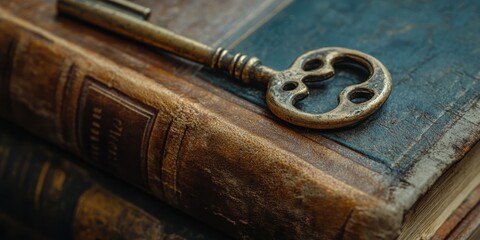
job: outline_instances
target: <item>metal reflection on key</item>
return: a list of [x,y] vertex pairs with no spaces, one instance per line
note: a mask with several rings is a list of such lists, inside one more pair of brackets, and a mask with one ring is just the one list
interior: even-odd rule
[[[322,48],[305,53],[296,59],[289,69],[278,71],[262,65],[259,59],[240,54],[233,55],[223,48],[216,49],[174,33],[145,21],[151,13],[149,9],[125,0],[58,0],[58,11],[67,14],[142,42],[151,45],[209,67],[227,72],[233,77],[245,83],[258,82],[267,84],[266,101],[269,108],[276,116],[290,123],[300,126],[317,129],[332,129],[352,125],[364,119],[379,109],[389,96],[392,88],[392,80],[390,74],[383,64],[373,57],[358,51],[336,47]],[[319,81],[327,79],[335,75],[333,65],[342,61],[349,61],[363,66],[369,73],[367,80],[359,84],[349,86],[342,90],[339,96],[337,107],[328,112],[316,114],[305,112],[295,107],[295,103],[307,96],[310,93],[305,81]],[[362,103],[354,100],[358,98],[366,99]]]

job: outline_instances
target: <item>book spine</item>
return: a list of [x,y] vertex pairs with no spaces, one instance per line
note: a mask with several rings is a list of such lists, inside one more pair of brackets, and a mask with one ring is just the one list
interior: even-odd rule
[[[396,235],[399,223],[383,208],[384,202],[330,176],[298,156],[240,128],[206,109],[192,99],[180,96],[152,79],[131,70],[119,66],[110,60],[72,44],[9,14],[0,10],[0,54],[2,60],[0,71],[0,88],[2,98],[0,114],[34,133],[76,153],[87,161],[164,200],[174,206],[239,238],[259,237],[273,240],[281,235],[293,238],[326,238],[354,236],[358,238],[367,237],[371,234],[384,237]],[[174,81],[180,81],[174,76],[166,72],[158,77]]]
[[222,235],[212,231],[207,227],[187,217],[181,212],[156,201],[145,194],[109,179],[89,168],[77,163],[69,156],[29,136],[22,131],[0,121],[0,211],[14,217],[17,221],[55,239],[224,239]]

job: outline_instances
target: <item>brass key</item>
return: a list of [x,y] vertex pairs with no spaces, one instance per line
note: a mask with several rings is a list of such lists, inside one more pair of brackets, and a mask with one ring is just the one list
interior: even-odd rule
[[[277,71],[265,66],[255,57],[250,58],[245,55],[239,54],[233,55],[223,48],[213,48],[154,25],[146,21],[150,13],[149,9],[124,0],[58,0],[58,11],[75,17],[142,42],[151,45],[201,64],[227,72],[233,77],[245,83],[258,82],[268,84],[266,96],[266,101],[269,108],[276,116],[290,123],[300,126],[318,129],[332,129],[352,125],[360,121],[373,113],[382,106],[390,94],[392,86],[392,80],[390,74],[384,65],[372,56],[358,51],[342,48],[333,47],[317,49],[306,53],[297,58],[288,70]],[[304,112],[293,105],[310,93],[305,81],[319,81],[327,79],[334,75],[334,64],[342,61],[349,61],[361,65],[370,72],[367,80],[359,84],[347,86],[339,95],[339,102],[336,108],[328,112],[317,114]],[[360,98],[367,100],[363,102],[354,101]]]

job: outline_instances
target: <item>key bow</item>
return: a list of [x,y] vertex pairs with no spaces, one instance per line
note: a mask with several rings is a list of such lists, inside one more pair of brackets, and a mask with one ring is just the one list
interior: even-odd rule
[[[305,127],[319,129],[329,129],[343,127],[352,125],[366,118],[380,108],[389,96],[392,88],[392,79],[390,74],[384,65],[379,61],[370,55],[354,50],[342,48],[322,48],[305,53],[297,58],[288,70],[276,72],[269,81],[266,98],[268,107],[275,115],[284,120],[293,124]],[[319,81],[327,79],[335,75],[334,64],[346,60],[359,64],[369,71],[369,75],[366,81],[355,85],[351,85],[347,87],[340,92],[337,107],[328,112],[315,114],[302,111],[294,106],[294,104],[305,97],[309,94],[308,86],[304,83],[307,81]],[[364,98],[368,100],[358,103],[352,101],[357,98]]]

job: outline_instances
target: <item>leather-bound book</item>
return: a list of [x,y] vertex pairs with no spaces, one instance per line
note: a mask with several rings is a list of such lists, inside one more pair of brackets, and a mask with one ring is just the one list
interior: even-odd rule
[[231,239],[200,222],[138,190],[105,176],[91,167],[81,163],[74,157],[32,136],[21,129],[5,122],[0,120],[0,236],[4,239],[44,238],[49,239],[191,239]]
[[[265,65],[284,70],[299,55],[309,50],[331,46],[347,47],[371,54],[385,64],[393,77],[393,89],[390,97],[380,110],[355,126],[332,130],[315,130],[293,126],[272,115],[265,104],[265,87],[239,83],[227,76],[68,16],[57,14],[55,0],[14,0],[0,2],[0,112],[3,117],[81,157],[86,161],[151,194],[173,206],[239,239],[402,239],[429,238],[480,182],[479,147],[474,147],[480,137],[479,93],[480,5],[478,1],[453,2],[449,1],[420,2],[368,1],[136,1],[152,9],[150,22],[209,45],[226,47],[261,59]],[[309,112],[323,112],[336,106],[338,93],[346,86],[365,80],[367,76],[354,67],[338,65],[335,79],[309,83],[311,94],[295,106]]]

